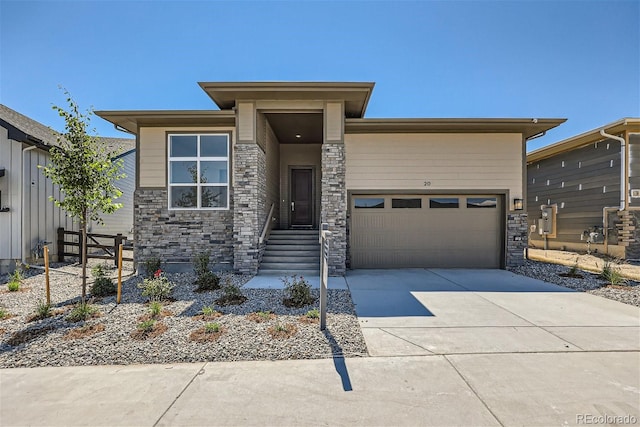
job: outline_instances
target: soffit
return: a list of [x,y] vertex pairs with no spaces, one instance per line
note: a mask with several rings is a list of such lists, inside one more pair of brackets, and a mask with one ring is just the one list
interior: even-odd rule
[[572,150],[592,143],[606,139],[600,134],[600,130],[604,130],[607,134],[619,135],[626,131],[633,132],[640,132],[640,118],[625,118],[620,120],[572,137],[533,151],[527,155],[527,161],[528,163],[537,161],[554,156],[558,154]]
[[199,82],[200,86],[211,98],[221,110],[229,110],[233,108],[237,100],[337,100],[345,102],[345,117],[363,117],[375,83],[363,82],[350,83],[346,82],[207,82]]
[[235,112],[231,111],[205,110],[150,110],[142,111],[138,110],[136,111],[95,111],[96,115],[134,134],[137,132],[138,127],[183,126],[235,126]]
[[349,119],[345,121],[345,133],[468,133],[521,133],[525,139],[547,131],[563,123],[567,119],[529,119],[475,118],[471,119],[463,118],[417,118],[415,119]]
[[[320,113],[304,113],[300,114],[294,113],[266,113],[265,116],[274,132],[279,142],[285,144],[323,143],[323,115]],[[300,135],[299,139],[296,135]]]

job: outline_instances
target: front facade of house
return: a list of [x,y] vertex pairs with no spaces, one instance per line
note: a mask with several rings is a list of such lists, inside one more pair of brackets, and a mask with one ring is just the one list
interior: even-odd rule
[[[640,259],[640,160],[640,118],[626,118],[534,151],[527,155],[528,181],[528,209],[531,234],[529,241],[532,247],[578,251],[590,250],[625,259]],[[551,225],[546,232],[539,223],[545,208],[549,213]]]
[[96,114],[137,136],[137,168],[134,213],[135,259],[139,262],[158,257],[167,264],[189,264],[194,256],[209,249],[215,267],[256,274],[271,230],[316,230],[325,222],[332,233],[329,263],[331,275],[342,275],[347,268],[432,267],[502,268],[522,262],[526,236],[526,211],[514,211],[514,202],[525,197],[525,139],[563,123],[561,119],[363,119],[373,83],[199,83],[221,110],[199,111],[103,111]]

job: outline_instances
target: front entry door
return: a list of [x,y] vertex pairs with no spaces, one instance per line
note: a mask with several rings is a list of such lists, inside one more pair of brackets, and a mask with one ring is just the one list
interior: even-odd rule
[[291,195],[290,214],[292,226],[313,226],[313,193],[312,189],[313,179],[313,169],[291,169]]

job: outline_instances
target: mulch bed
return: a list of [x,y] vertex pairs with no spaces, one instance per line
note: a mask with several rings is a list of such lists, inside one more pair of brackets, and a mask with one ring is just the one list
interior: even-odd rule
[[63,337],[64,340],[82,339],[95,334],[101,332],[105,330],[104,324],[100,323],[93,325],[86,325],[72,330],[66,333]]
[[147,330],[137,329],[131,333],[131,338],[138,340],[144,340],[153,338],[158,336],[167,331],[168,328],[167,325],[160,321],[155,322],[151,330]]
[[191,341],[203,343],[204,342],[214,342],[218,340],[222,336],[226,330],[224,327],[220,327],[220,328],[217,332],[207,331],[205,327],[201,327],[190,334],[189,339]]
[[275,325],[268,328],[268,331],[271,336],[276,339],[285,339],[289,338],[293,336],[297,333],[298,330],[295,324],[289,323],[279,325]]

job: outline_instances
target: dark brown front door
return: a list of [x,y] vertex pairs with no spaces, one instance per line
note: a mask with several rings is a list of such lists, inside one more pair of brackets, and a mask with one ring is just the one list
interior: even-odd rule
[[312,191],[313,173],[312,169],[291,169],[291,226],[313,226],[313,200]]

